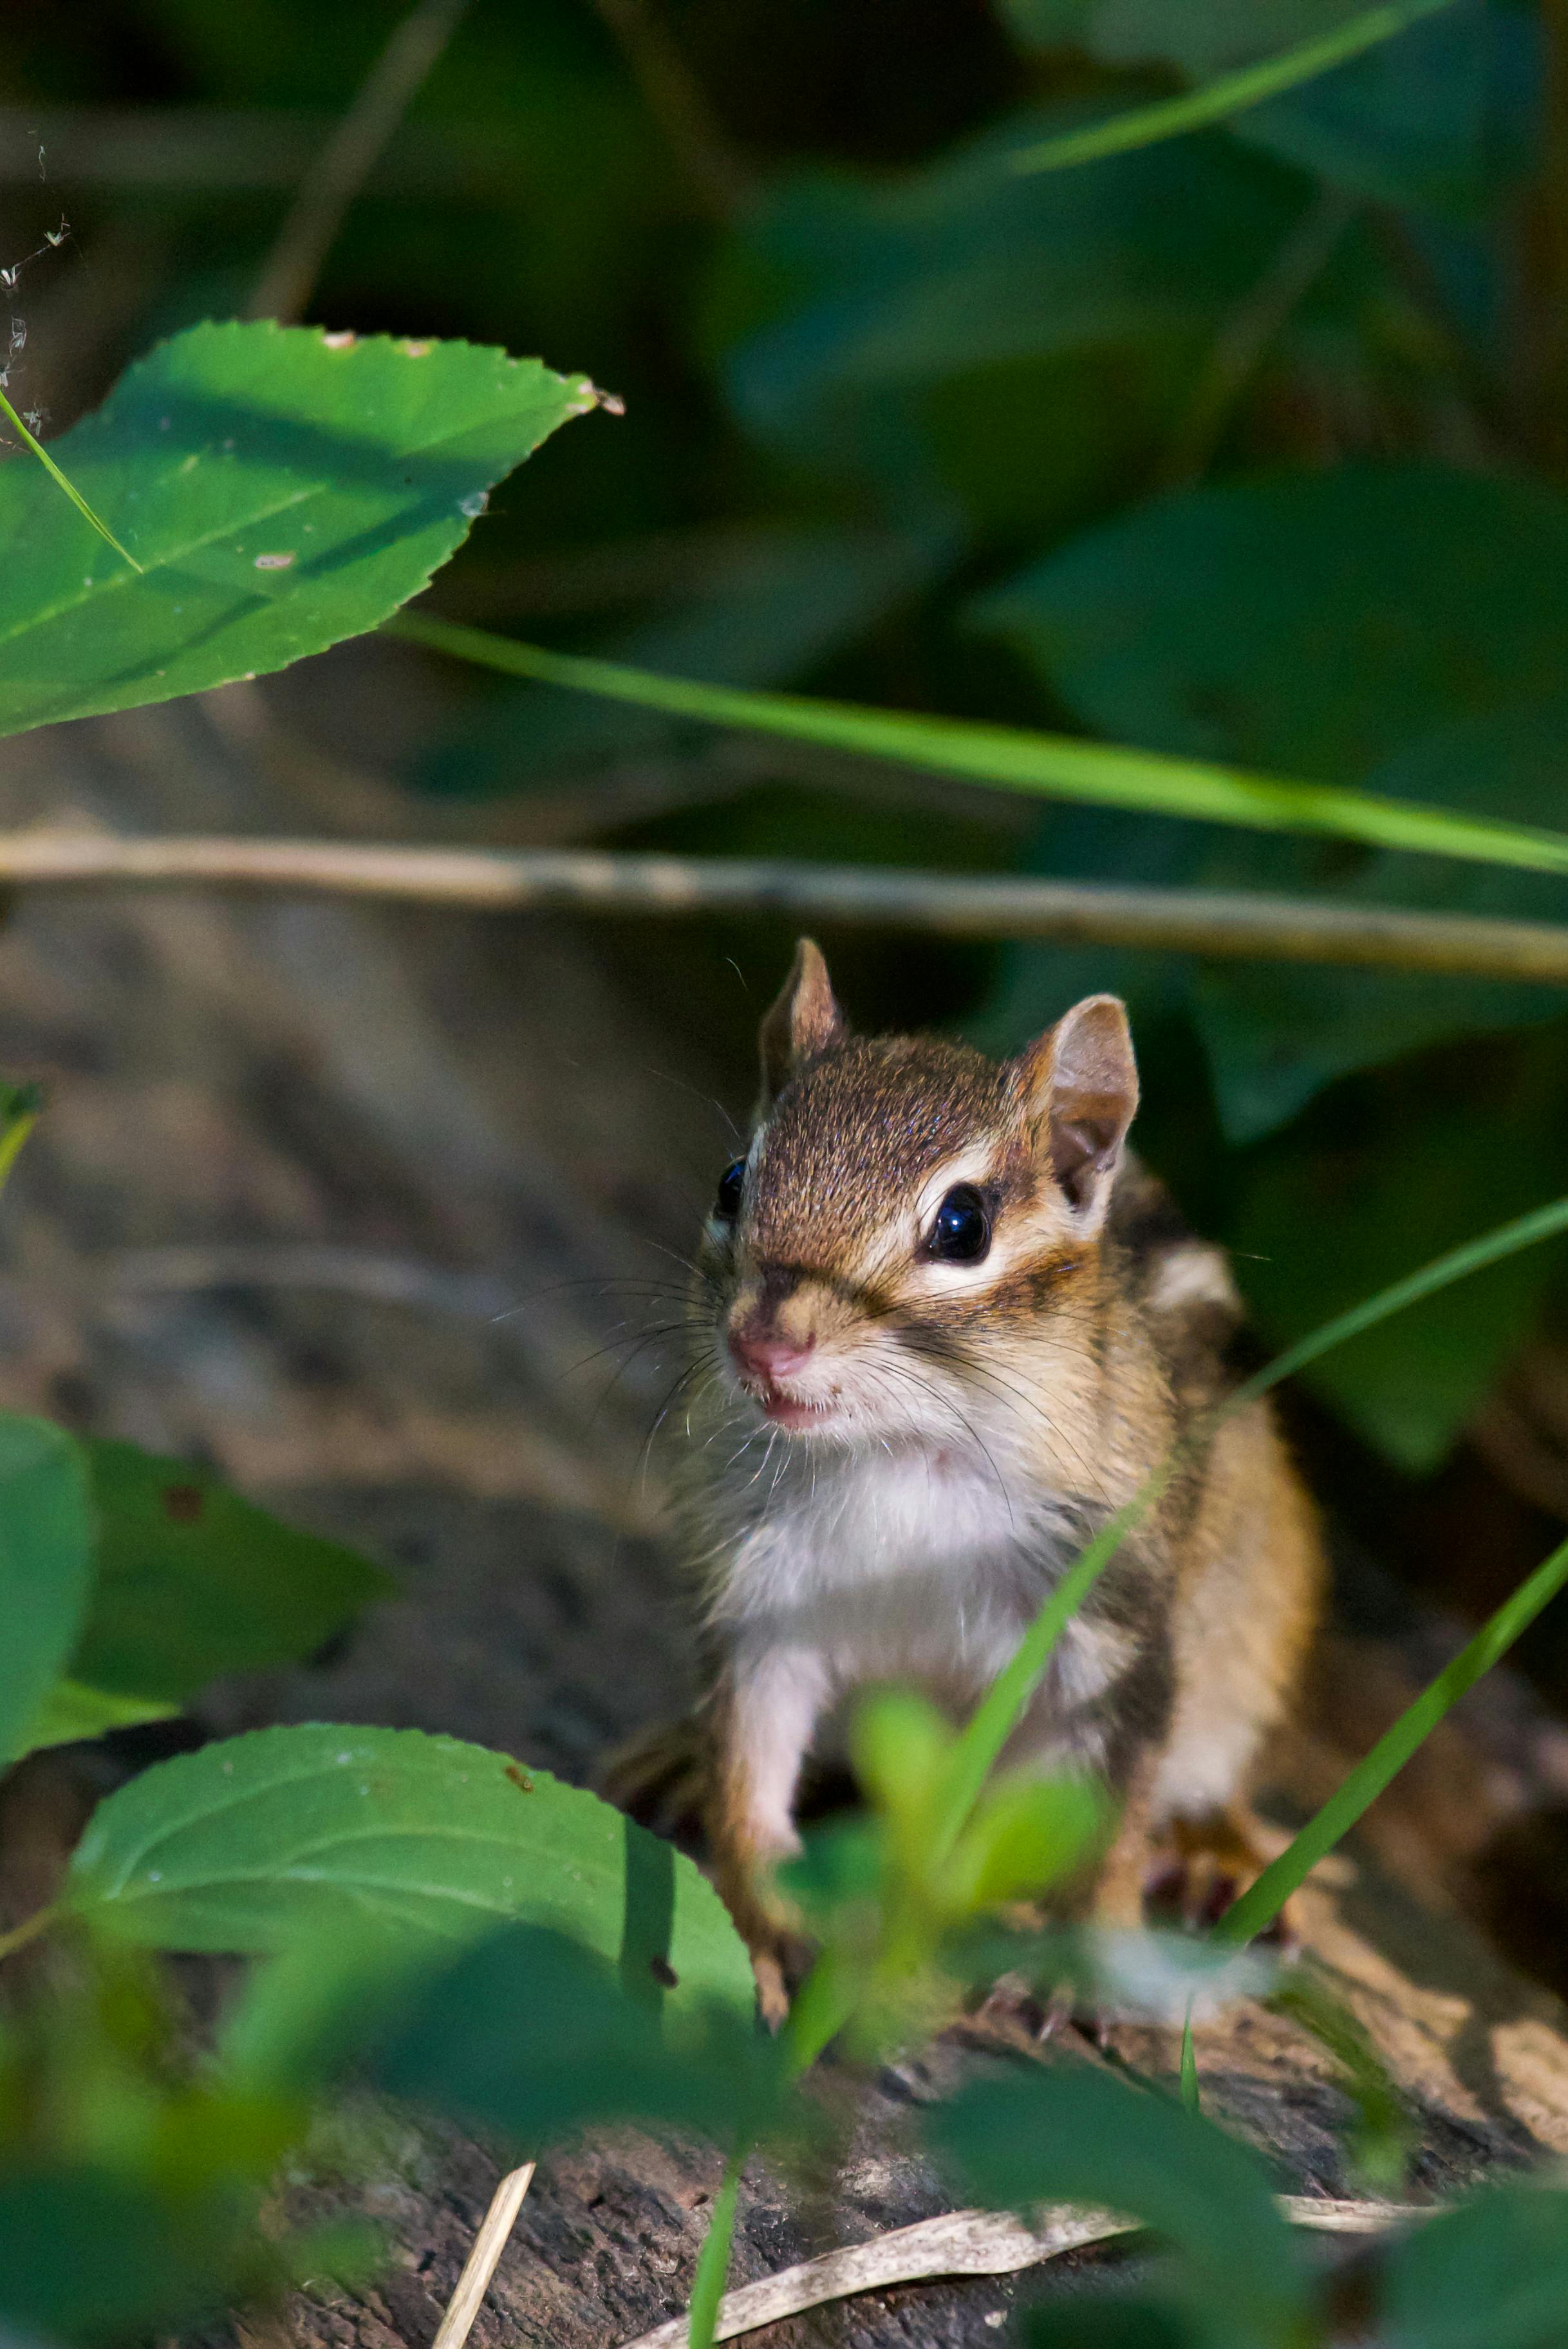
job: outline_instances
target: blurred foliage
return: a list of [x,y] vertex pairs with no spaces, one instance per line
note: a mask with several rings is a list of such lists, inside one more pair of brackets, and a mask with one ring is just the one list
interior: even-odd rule
[[[1068,727],[1531,823],[1562,822],[1568,555],[1568,224],[1545,23],[1532,0],[1455,0],[1356,58],[1202,133],[1043,175],[1008,169],[1019,148],[1268,57],[1349,20],[1348,0],[911,0],[894,38],[871,0],[649,0],[659,74],[587,0],[475,1],[334,245],[310,315],[329,325],[485,338],[593,374],[628,410],[552,439],[475,530],[455,592],[487,624],[716,682],[799,685],[883,705]],[[1241,1273],[1271,1341],[1557,1185],[1568,1027],[1554,992],[1429,978],[1037,949],[941,956],[855,944],[856,992],[870,1020],[927,1017],[945,988],[975,1035],[1012,1049],[1081,988],[1120,986],[1137,1011],[1148,1089],[1140,1140],[1204,1222],[1241,1248]],[[1116,813],[1048,812],[1021,839],[980,791],[841,799],[840,774],[759,758],[739,784],[693,728],[550,689],[476,686],[408,779],[448,794],[574,790],[582,834],[718,852],[747,848],[1034,870],[1562,919],[1557,881]],[[165,170],[43,178],[16,111],[0,145],[8,259],[68,212],[75,236],[19,282],[30,332],[13,384],[79,407],[150,333],[242,305],[290,195],[288,176]],[[397,12],[374,0],[216,11],[194,0],[85,0],[72,41],[31,15],[0,24],[0,67],[15,107],[54,109],[63,152],[90,153],[95,108],[153,108],[167,153],[202,122],[328,126],[351,98]],[[1439,1463],[1501,1364],[1562,1295],[1538,1267],[1402,1322],[1325,1372],[1324,1391],[1387,1458],[1421,1472]],[[684,990],[737,1002],[731,957],[762,996],[777,950],[769,926],[710,925],[661,945]],[[625,828],[603,786],[650,761],[677,776],[675,812]]]

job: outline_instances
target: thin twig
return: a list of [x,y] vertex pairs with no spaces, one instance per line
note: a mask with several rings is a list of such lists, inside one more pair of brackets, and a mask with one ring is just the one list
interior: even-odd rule
[[721,223],[729,222],[754,193],[754,181],[715,116],[706,96],[664,23],[645,0],[594,0],[594,5],[621,46],[648,110],[659,126],[675,158],[707,212]]
[[130,840],[91,832],[0,833],[0,887],[139,885],[224,886],[364,896],[492,911],[564,910],[676,917],[716,913],[770,914],[804,921],[898,928],[954,936],[1119,946],[1210,956],[1346,965],[1553,986],[1568,986],[1568,927],[1239,893],[1125,888],[1005,875],[956,877],[867,866],[568,850],[510,851],[196,836]]
[[[913,2282],[954,2276],[1008,2274],[1136,2230],[1135,2223],[1106,2213],[1063,2207],[1043,2213],[1032,2228],[1012,2215],[971,2209],[944,2214],[844,2250],[837,2250],[727,2293],[719,2307],[715,2339],[728,2340],[826,2302]],[[1290,2222],[1319,2231],[1372,2235],[1429,2214],[1421,2207],[1282,2196],[1279,2206]],[[683,2315],[640,2336],[624,2349],[682,2349],[687,2322]]]
[[466,8],[469,0],[419,0],[388,38],[335,132],[306,173],[261,274],[244,314],[251,318],[272,317],[286,324],[300,317],[348,208],[391,138],[408,106],[444,50]]
[[432,2349],[462,2349],[511,2232],[536,2167],[531,2162],[501,2178],[432,2344]]

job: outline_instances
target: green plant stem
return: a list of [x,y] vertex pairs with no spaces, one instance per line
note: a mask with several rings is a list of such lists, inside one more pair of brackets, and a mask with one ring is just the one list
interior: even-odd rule
[[0,1961],[6,1959],[38,1938],[53,1925],[60,1912],[56,1905],[50,1905],[36,1912],[15,1926],[0,1934]]
[[1241,1946],[1271,1923],[1313,1868],[1351,1829],[1460,1698],[1500,1659],[1568,1580],[1568,1544],[1565,1540],[1525,1579],[1458,1655],[1397,1720],[1285,1849],[1217,1922],[1212,1938],[1222,1944]]
[[688,2314],[688,2342],[691,2349],[712,2349],[719,2306],[724,2294],[733,2242],[741,2174],[750,2146],[743,2142],[729,2157],[697,2259]]
[[0,412],[67,499],[113,550],[139,575],[144,567],[132,556],[72,483],[19,416],[4,392],[0,392]]
[[1527,1214],[1449,1253],[1325,1325],[1282,1353],[1204,1418],[1158,1463],[1140,1489],[1090,1543],[1049,1598],[958,1738],[951,1760],[948,1794],[939,1829],[941,1849],[951,1849],[1004,1747],[1043,1676],[1060,1635],[1124,1540],[1154,1505],[1179,1467],[1204,1447],[1226,1419],[1309,1363],[1398,1312],[1491,1264],[1568,1230],[1568,1197]]
[[1010,159],[1013,171],[1030,173],[1064,169],[1161,141],[1220,122],[1313,78],[1401,34],[1412,24],[1450,4],[1450,0],[1387,0],[1325,33],[1259,63],[1233,70],[1178,97],[1123,111],[1100,123],[1022,149]]
[[428,649],[525,678],[701,721],[804,741],[1016,792],[1260,830],[1331,835],[1376,846],[1568,874],[1568,833],[1499,823],[1437,808],[1064,736],[799,696],[717,686],[539,647],[421,614],[404,614],[385,624],[385,632]]

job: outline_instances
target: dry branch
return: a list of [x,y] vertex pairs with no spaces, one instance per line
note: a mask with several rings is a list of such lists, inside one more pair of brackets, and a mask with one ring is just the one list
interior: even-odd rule
[[1568,927],[1256,895],[1136,889],[1010,876],[956,877],[866,866],[562,850],[504,851],[219,837],[122,838],[88,832],[0,833],[0,887],[139,885],[255,887],[494,910],[560,910],[670,916],[764,912],[813,924],[863,925],[973,938],[1122,946],[1208,956],[1338,964],[1568,987]]
[[[1132,2222],[1101,2211],[1060,2207],[1042,2214],[1032,2228],[1012,2215],[971,2209],[947,2213],[826,2254],[728,2292],[720,2303],[715,2338],[727,2341],[826,2302],[910,2282],[964,2275],[994,2275],[1017,2272],[1063,2254],[1135,2231]],[[1418,2207],[1282,2196],[1279,2206],[1292,2223],[1326,2232],[1372,2234],[1428,2214]],[[688,2332],[684,2315],[639,2336],[624,2349],[681,2349]]]

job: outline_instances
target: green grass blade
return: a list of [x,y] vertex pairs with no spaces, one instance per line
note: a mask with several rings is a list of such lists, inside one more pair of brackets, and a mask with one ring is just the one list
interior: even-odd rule
[[688,2349],[712,2349],[719,2308],[727,2277],[737,2216],[738,2189],[747,2149],[743,2147],[730,2158],[713,2205],[708,2227],[698,2254],[688,2315]]
[[67,498],[114,551],[139,574],[144,567],[132,556],[81,494],[31,431],[4,393],[0,391],[0,411]]
[[954,1750],[944,1803],[936,1831],[940,1848],[950,1849],[1048,1664],[1057,1640],[1124,1540],[1153,1506],[1178,1466],[1206,1443],[1225,1419],[1312,1360],[1481,1268],[1568,1230],[1567,1196],[1522,1216],[1446,1255],[1326,1324],[1274,1359],[1159,1463],[1140,1488],[1086,1548],[1048,1599],[960,1734]]
[[1502,1655],[1568,1580],[1568,1544],[1565,1540],[1526,1578],[1459,1654],[1396,1721],[1287,1847],[1225,1913],[1214,1929],[1213,1939],[1226,1945],[1242,1945],[1270,1924],[1315,1865],[1353,1827],[1453,1705]]
[[1262,776],[1200,761],[987,723],[877,709],[808,697],[717,686],[545,649],[423,615],[403,614],[386,623],[386,632],[429,649],[536,682],[577,690],[695,720],[793,739],[1021,792],[1253,829],[1325,834],[1387,848],[1568,874],[1568,833],[1505,823],[1331,786]]
[[22,1149],[36,1123],[43,1109],[42,1091],[33,1083],[13,1086],[0,1085],[0,1191],[4,1190]]
[[1202,2096],[1196,2064],[1191,2005],[1184,2019],[1181,2053],[1180,2075],[1181,2098],[1184,2107],[1196,2116],[1202,2115]]
[[1099,124],[1023,149],[1011,159],[1011,169],[1023,174],[1058,170],[1143,147],[1215,124],[1315,78],[1404,32],[1412,24],[1450,4],[1450,0],[1386,0],[1326,32],[1262,62],[1232,71],[1178,97],[1123,111]]

